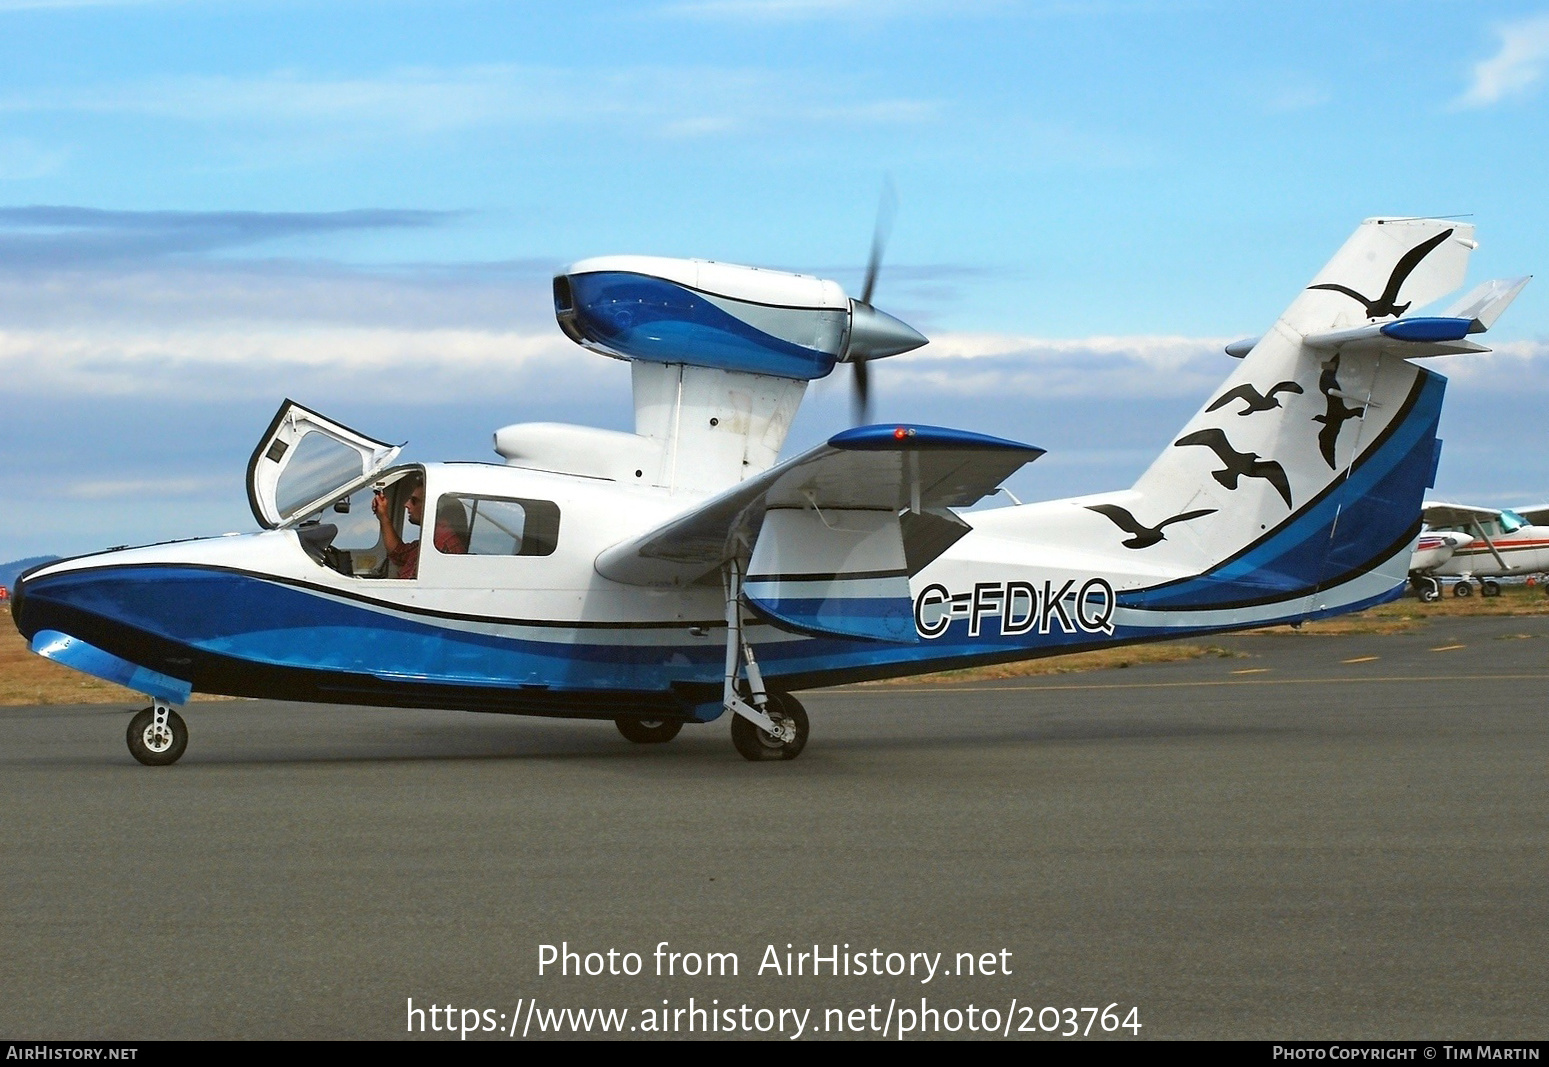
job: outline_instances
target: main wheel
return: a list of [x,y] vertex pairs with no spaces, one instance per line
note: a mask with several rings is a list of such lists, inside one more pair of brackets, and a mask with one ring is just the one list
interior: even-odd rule
[[147,707],[138,712],[130,722],[126,737],[129,750],[137,761],[150,766],[170,765],[178,760],[185,751],[189,739],[185,722],[175,710],[168,709],[164,723],[158,725],[154,707]]
[[1421,580],[1419,588],[1419,598],[1422,602],[1431,603],[1439,601],[1441,597],[1441,584],[1434,578],[1428,577]]
[[1481,595],[1487,597],[1498,597],[1501,592],[1501,587],[1499,583],[1493,580],[1482,580],[1480,587]]
[[1466,581],[1460,581],[1454,586],[1453,595],[1459,598],[1465,598],[1472,595],[1473,589],[1471,584]]
[[809,721],[805,709],[795,697],[785,693],[769,692],[766,713],[778,723],[791,722],[795,728],[795,738],[789,742],[782,742],[741,715],[732,715],[731,730],[733,743],[739,754],[749,761],[788,760],[796,758],[805,746],[809,731]]
[[681,720],[647,719],[621,716],[614,720],[619,731],[627,740],[639,744],[655,744],[668,742],[677,736],[683,726]]

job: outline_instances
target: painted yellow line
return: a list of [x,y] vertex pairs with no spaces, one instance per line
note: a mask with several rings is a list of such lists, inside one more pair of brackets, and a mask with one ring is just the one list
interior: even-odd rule
[[1465,648],[1466,644],[1451,644],[1453,645],[1440,646],[1432,648],[1431,651],[1436,652],[1453,650]]
[[1247,669],[1235,670],[1231,672],[1234,675],[1243,675],[1269,672],[1270,668],[1253,668]]
[[1373,655],[1358,657],[1342,660],[1341,662],[1347,664],[1356,664],[1374,661],[1379,659],[1379,656]]
[[1186,682],[996,686],[954,685],[906,686],[884,686],[861,688],[834,687],[807,691],[813,694],[886,697],[900,694],[1046,691],[1135,690],[1203,687],[1380,684],[1393,683],[1412,685],[1416,683],[1458,682],[1473,684],[1486,681],[1549,681],[1549,673],[1526,674],[1429,676],[1345,676],[1341,677],[1219,680],[1205,680]]

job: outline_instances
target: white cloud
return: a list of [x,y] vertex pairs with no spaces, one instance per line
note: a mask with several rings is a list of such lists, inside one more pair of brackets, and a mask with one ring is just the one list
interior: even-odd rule
[[583,355],[555,329],[542,333],[464,329],[398,329],[339,326],[335,327],[240,329],[91,330],[87,329],[0,330],[0,395],[164,397],[185,401],[233,399],[265,392],[302,392],[309,396],[348,396],[355,400],[393,402],[420,395],[442,402],[477,400],[496,390],[539,386],[559,396],[582,396],[595,377],[599,357]]
[[1491,354],[1461,355],[1438,358],[1426,361],[1432,368],[1445,375],[1454,386],[1452,395],[1456,395],[1462,387],[1472,394],[1496,393],[1517,395],[1544,391],[1549,385],[1549,340],[1532,340],[1492,343],[1486,337],[1485,342],[1492,350]]
[[1285,85],[1273,92],[1266,102],[1266,107],[1269,112],[1276,114],[1285,114],[1314,109],[1330,102],[1334,96],[1327,86],[1309,84]]
[[661,9],[664,13],[704,19],[777,22],[843,18],[875,20],[902,16],[994,10],[1006,7],[1004,0],[682,0],[664,5]]
[[595,71],[507,65],[490,65],[452,69],[408,68],[368,78],[326,79],[283,70],[257,77],[188,76],[84,88],[40,88],[0,97],[0,111],[124,114],[205,124],[245,123],[257,128],[288,126],[343,128],[360,133],[431,133],[497,125],[613,124],[659,136],[676,137],[815,123],[844,126],[892,125],[928,121],[940,114],[941,104],[929,100],[869,98],[865,87],[842,74],[793,80],[786,74],[743,69],[615,68]]
[[1500,49],[1495,55],[1475,65],[1472,84],[1454,104],[1455,108],[1473,108],[1489,106],[1509,97],[1523,94],[1542,79],[1546,63],[1549,59],[1549,13],[1500,25],[1496,31],[1500,41]]
[[1054,397],[1166,397],[1202,394],[1230,373],[1231,363],[1221,350],[1228,339],[1169,336],[1100,336],[1058,340],[1031,336],[948,332],[935,334],[929,346],[878,365],[878,374],[886,374],[890,390],[920,390],[936,395]]
[[175,0],[0,0],[0,12],[55,9],[65,9],[89,7],[110,7],[143,6],[160,3],[175,2]]
[[0,141],[0,180],[30,180],[46,176],[57,171],[66,158],[66,153],[56,149],[41,148],[29,140],[12,138]]
[[151,498],[155,499],[209,496],[227,493],[230,489],[230,478],[202,477],[174,477],[170,478],[121,478],[79,481],[64,487],[64,496],[82,500],[97,500],[131,498]]

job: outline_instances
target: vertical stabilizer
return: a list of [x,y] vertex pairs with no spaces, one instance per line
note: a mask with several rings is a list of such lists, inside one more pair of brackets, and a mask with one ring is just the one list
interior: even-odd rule
[[1278,602],[1313,613],[1334,607],[1328,591],[1370,572],[1380,572],[1359,590],[1387,595],[1403,578],[1409,546],[1417,532],[1420,503],[1434,476],[1437,426],[1445,380],[1392,352],[1315,349],[1303,343],[1304,336],[1393,318],[1459,288],[1474,244],[1473,227],[1440,219],[1370,219],[1363,223],[1135,484],[1132,508],[1149,521],[1194,513],[1164,549],[1194,573],[1190,578],[1160,584],[1135,598],[1137,606],[1205,610]]
[[[1137,584],[1120,594],[1121,615],[1140,625],[1219,625],[1234,619],[1300,617],[1390,598],[1403,584],[1425,490],[1433,480],[1439,447],[1435,434],[1446,380],[1406,359],[1400,347],[1327,344],[1328,332],[1390,321],[1459,287],[1474,243],[1471,225],[1432,219],[1368,219],[1320,271],[1128,492],[1071,501],[1065,518],[1048,513],[1066,533],[1118,552],[1137,574]],[[1308,335],[1320,335],[1320,348],[1304,342]]]
[[1278,325],[1302,335],[1364,324],[1370,321],[1402,316],[1458,289],[1462,285],[1471,251],[1475,248],[1474,226],[1444,219],[1367,219],[1280,318]]

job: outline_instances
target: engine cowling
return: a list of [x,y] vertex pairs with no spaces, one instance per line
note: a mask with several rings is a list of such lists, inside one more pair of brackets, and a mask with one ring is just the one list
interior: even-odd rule
[[635,256],[589,258],[573,265],[554,278],[555,315],[562,330],[578,344],[618,359],[685,364],[804,380],[824,377],[839,363],[881,358],[921,347],[928,340],[898,319],[847,296],[838,283],[812,276],[707,261]]

